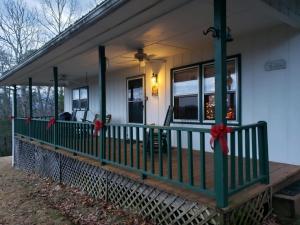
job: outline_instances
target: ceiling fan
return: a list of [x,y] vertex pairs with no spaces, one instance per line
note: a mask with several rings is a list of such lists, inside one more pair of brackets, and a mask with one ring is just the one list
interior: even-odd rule
[[133,56],[134,57],[127,57],[125,56],[121,58],[126,58],[131,59],[125,62],[120,63],[123,64],[127,62],[133,62],[131,61],[139,62],[140,66],[145,66],[145,63],[149,61],[151,62],[152,61],[165,61],[162,59],[153,58],[156,56],[153,54],[149,55],[145,53],[143,48],[138,48],[136,52]]

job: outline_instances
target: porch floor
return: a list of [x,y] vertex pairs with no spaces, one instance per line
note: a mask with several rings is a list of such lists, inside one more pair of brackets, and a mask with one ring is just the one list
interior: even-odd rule
[[[259,193],[272,186],[272,191],[275,192],[296,180],[300,179],[300,166],[274,162],[269,162],[270,180],[270,185],[256,184],[251,186],[233,195],[229,199],[229,205],[227,209],[233,208],[245,202]],[[215,207],[215,200],[200,193],[184,188],[180,187],[180,185],[174,185],[158,179],[149,177],[145,179],[142,179],[141,174],[116,166],[108,164],[102,165],[108,170],[123,175],[140,182],[157,187],[170,193],[173,193],[186,199]],[[206,181],[207,189],[212,189],[214,182],[214,170],[213,153],[207,151],[205,155],[206,165]],[[99,161],[79,155],[75,155],[62,149],[54,149],[53,147],[47,146],[48,149],[55,151],[59,151],[61,153],[88,163],[98,166],[100,166]],[[195,184],[199,184],[200,176],[200,151],[193,151],[194,177]],[[187,151],[183,149],[182,152],[182,168],[183,180],[187,182],[188,178],[187,173]],[[172,166],[173,178],[176,179],[177,175],[177,152],[175,149],[172,153]],[[157,175],[159,166],[158,154],[157,151],[154,155],[154,170]],[[163,155],[163,174],[166,175],[166,163],[167,157],[165,152]],[[127,148],[127,164],[130,165],[130,147],[128,143]],[[136,166],[136,149],[133,145],[133,166]],[[150,165],[150,154],[147,152],[147,168],[149,171]],[[121,155],[121,160],[124,161],[124,145],[122,142]],[[140,166],[142,169],[142,145],[140,145]],[[111,158],[113,158],[113,152],[111,152]],[[46,147],[44,143],[42,147]],[[108,149],[106,153],[108,155]],[[118,159],[116,156],[116,162]],[[229,161],[229,167],[230,165],[230,159]],[[230,177],[230,172],[228,174]]]

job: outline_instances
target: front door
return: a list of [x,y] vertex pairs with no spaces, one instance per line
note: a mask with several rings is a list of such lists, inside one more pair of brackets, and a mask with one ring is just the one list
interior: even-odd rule
[[128,79],[127,82],[127,114],[128,122],[131,123],[138,123],[143,124],[145,119],[144,117],[145,113],[144,100],[144,78],[142,75],[141,77],[137,77]]

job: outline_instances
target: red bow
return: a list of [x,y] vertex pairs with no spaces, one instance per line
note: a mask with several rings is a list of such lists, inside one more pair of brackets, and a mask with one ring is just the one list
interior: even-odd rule
[[219,140],[222,150],[225,156],[226,154],[227,156],[229,149],[228,151],[227,138],[227,133],[231,133],[232,132],[232,128],[230,128],[223,124],[219,124],[221,125],[216,125],[212,126],[211,131],[211,135],[210,144],[212,149],[214,149],[214,142],[217,140]]
[[97,119],[94,123],[95,130],[94,131],[94,136],[97,136],[101,128],[102,129],[104,127],[104,123],[102,121],[98,120]]
[[31,122],[32,118],[30,117],[26,117],[25,122],[26,120],[26,124],[32,123]]
[[49,121],[47,125],[47,129],[50,129],[56,122],[55,118],[53,116]]

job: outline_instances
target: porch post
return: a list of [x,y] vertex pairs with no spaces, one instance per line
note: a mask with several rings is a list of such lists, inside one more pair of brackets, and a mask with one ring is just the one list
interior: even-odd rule
[[[29,120],[33,119],[32,118],[33,114],[33,110],[32,95],[32,79],[30,76],[28,80],[29,82]],[[31,121],[29,121],[28,125],[29,129],[29,137],[31,138],[32,133],[31,126]]]
[[[106,121],[106,64],[105,51],[105,47],[103,46],[99,46],[98,53],[99,51],[99,72],[98,76],[100,93],[100,105],[99,103],[100,109],[100,117],[102,122],[105,123]],[[105,126],[104,128],[100,130],[100,162],[103,163],[103,159],[105,159]]]
[[55,120],[58,120],[58,69],[57,67],[53,67],[53,72],[54,88],[54,104],[55,110],[54,114]]
[[17,89],[16,85],[13,85],[13,107],[12,114],[13,118],[16,118],[17,116]]
[[12,167],[14,167],[15,163],[14,159],[15,159],[15,128],[15,120],[17,116],[17,90],[16,85],[13,85],[13,91],[12,108],[12,121],[11,119],[12,123]]
[[[58,119],[58,69],[57,67],[53,67],[53,73],[54,89],[54,116],[56,122]],[[56,149],[57,147],[56,148],[57,143],[57,135],[58,131],[57,130],[57,126],[55,122],[54,127],[54,145]]]
[[[214,40],[215,69],[216,73],[215,78],[215,120],[216,124],[222,124],[226,125],[226,91],[227,93],[226,79],[227,75],[226,74],[227,69],[226,68],[226,0],[214,0],[214,25],[215,29],[219,32],[219,37]],[[216,141],[215,144],[214,165],[215,173],[215,183],[216,201],[218,207],[226,207],[228,204],[228,167],[227,156],[223,154],[219,141]]]

